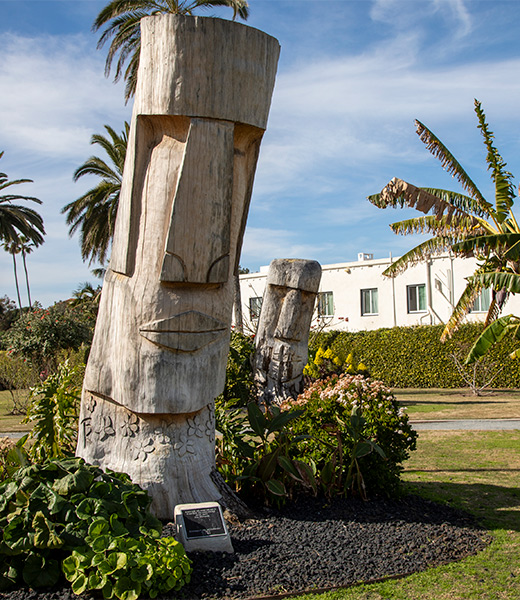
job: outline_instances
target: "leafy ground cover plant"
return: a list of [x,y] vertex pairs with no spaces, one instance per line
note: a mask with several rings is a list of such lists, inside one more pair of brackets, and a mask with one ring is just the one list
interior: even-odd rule
[[[148,510],[151,497],[124,474],[108,473],[77,458],[59,460],[53,459],[40,464],[20,468],[0,486],[0,590],[15,584],[25,584],[34,588],[52,586],[60,580],[62,560],[65,574],[77,594],[87,590],[101,590],[105,598],[117,597],[121,600],[133,600],[145,589],[148,595],[161,593],[179,587],[189,579],[190,567],[182,546],[172,539],[157,541],[163,526]],[[143,568],[144,561],[151,567]]]
[[0,438],[0,483],[11,477],[16,470],[23,466],[27,466],[30,462],[28,458],[27,453],[23,447],[27,436],[25,436],[16,442],[14,440],[7,438]]
[[63,562],[63,570],[67,579],[71,582],[74,593],[81,594],[88,590],[100,590],[105,599],[116,597],[121,600],[135,600],[141,595],[153,598],[173,590],[177,591],[190,580],[191,567],[182,545],[173,538],[160,538],[158,533],[153,530],[138,539],[128,538],[124,530],[105,519],[97,519],[91,523],[86,539],[86,547],[74,551]]
[[358,375],[342,374],[314,382],[295,400],[284,404],[281,409],[297,409],[302,411],[301,418],[293,422],[293,429],[296,434],[309,434],[309,439],[300,447],[301,453],[296,457],[306,461],[313,460],[326,495],[344,494],[355,489],[364,496],[366,488],[370,494],[392,494],[398,490],[403,461],[407,459],[411,450],[415,449],[417,434],[412,429],[408,421],[408,417],[392,393],[382,382]]

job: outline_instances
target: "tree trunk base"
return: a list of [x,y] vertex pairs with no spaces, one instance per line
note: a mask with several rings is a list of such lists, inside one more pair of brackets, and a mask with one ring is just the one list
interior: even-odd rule
[[221,474],[215,469],[213,469],[210,476],[215,486],[221,494],[222,497],[220,501],[221,506],[235,515],[240,520],[244,520],[252,518],[254,515],[247,505],[241,500],[225,481]]

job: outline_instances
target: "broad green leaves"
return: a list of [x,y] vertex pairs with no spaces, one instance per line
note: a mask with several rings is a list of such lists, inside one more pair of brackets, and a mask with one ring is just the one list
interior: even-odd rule
[[[466,360],[466,364],[470,364],[485,355],[490,348],[504,338],[506,334],[510,334],[516,339],[520,339],[520,319],[513,315],[508,315],[498,319],[492,323],[486,328],[475,342],[468,355]],[[518,351],[511,353],[512,358],[518,358]]]
[[[181,567],[182,577],[174,578],[173,587],[182,585],[191,571],[182,547],[175,544],[162,544],[158,538],[162,525],[148,511],[150,499],[146,492],[131,483],[126,475],[104,473],[97,467],[86,464],[82,459],[72,458],[59,460],[49,460],[40,465],[31,465],[17,470],[11,479],[0,485],[0,589],[22,581],[34,588],[54,585],[60,577],[60,561],[63,561],[63,573],[72,586],[74,592],[79,594],[92,589],[101,590],[106,598],[116,597],[122,600],[135,600],[141,592],[142,583],[155,578],[157,595],[170,589],[158,575],[151,572],[149,566],[167,559],[174,567]],[[143,554],[142,560],[134,558]]]

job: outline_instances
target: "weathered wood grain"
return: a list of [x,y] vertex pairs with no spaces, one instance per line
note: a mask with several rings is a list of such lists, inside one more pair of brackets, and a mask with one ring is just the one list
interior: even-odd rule
[[280,404],[285,400],[295,398],[302,390],[302,382],[303,370],[307,362],[309,332],[315,301],[321,278],[321,267],[317,261],[298,259],[277,259],[272,261],[269,268],[255,342],[254,377],[258,400],[268,405],[272,403]]
[[175,504],[218,499],[219,494],[209,476],[214,465],[213,400],[223,390],[232,310],[233,276],[237,268],[261,139],[265,128],[279,52],[278,41],[265,34],[234,22],[163,14],[142,20],[142,53],[111,259],[105,279],[95,334],[85,376],[77,454],[106,468],[123,471],[152,492],[155,513],[171,519]]

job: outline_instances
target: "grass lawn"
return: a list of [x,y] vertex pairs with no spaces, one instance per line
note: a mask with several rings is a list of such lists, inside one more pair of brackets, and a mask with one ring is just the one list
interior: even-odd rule
[[330,592],[312,597],[321,600],[520,600],[520,431],[469,432],[455,431],[420,431],[417,450],[408,462],[403,477],[408,490],[427,498],[468,510],[493,535],[494,540],[487,549],[462,561],[435,568],[401,579]]
[[23,415],[12,415],[13,404],[10,393],[7,391],[0,391],[0,432],[3,433],[17,431],[29,431],[32,425],[20,423],[24,419]]
[[[520,430],[508,431],[420,431],[417,450],[406,464],[403,479],[408,491],[439,502],[444,502],[472,513],[493,536],[495,540],[483,551],[462,561],[435,568],[402,579],[358,586],[303,598],[318,600],[520,600]],[[504,391],[476,398],[464,390],[397,390],[396,395],[413,419],[492,418],[520,418],[520,391]],[[20,417],[7,415],[12,406],[8,392],[0,392],[0,432],[21,430]]]
[[393,390],[401,405],[407,407],[407,412],[412,420],[467,419],[520,418],[520,390],[494,390],[490,392],[486,392],[481,396],[475,396],[467,389],[446,390],[436,389],[429,390],[407,389]]

